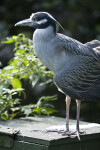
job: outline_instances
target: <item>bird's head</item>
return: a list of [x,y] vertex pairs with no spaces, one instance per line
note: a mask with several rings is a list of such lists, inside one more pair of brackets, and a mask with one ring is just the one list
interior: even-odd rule
[[32,13],[32,14],[29,19],[27,19],[20,21],[14,25],[17,26],[27,26],[34,27],[36,29],[45,29],[50,26],[52,26],[56,32],[56,22],[63,30],[63,28],[54,17],[50,14],[46,12],[38,12],[36,13]]

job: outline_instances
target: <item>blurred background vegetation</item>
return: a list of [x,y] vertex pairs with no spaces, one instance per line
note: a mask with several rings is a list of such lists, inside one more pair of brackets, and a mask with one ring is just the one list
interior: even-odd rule
[[[53,109],[53,104],[55,107],[54,111],[59,110],[54,115],[65,117],[65,95],[58,92],[57,88],[53,85],[52,80],[52,73],[48,72],[49,71],[40,64],[40,71],[43,67],[44,72],[42,72],[43,78],[37,77],[35,79],[36,83],[34,84],[33,76],[29,76],[28,73],[24,80],[20,75],[13,76],[12,69],[10,75],[7,71],[7,66],[9,70],[9,68],[14,61],[14,58],[19,59],[16,58],[19,52],[19,56],[25,53],[26,59],[29,54],[29,50],[31,50],[31,42],[25,37],[32,39],[32,35],[34,31],[34,29],[27,27],[14,27],[15,23],[21,20],[26,19],[33,13],[39,11],[46,11],[52,14],[61,24],[65,29],[63,32],[60,28],[58,32],[61,32],[84,43],[92,40],[96,39],[100,40],[100,0],[42,0],[1,0],[0,3],[0,42],[5,41],[6,37],[13,37],[10,39],[8,38],[8,44],[2,43],[0,45],[0,66],[1,70],[0,75],[2,80],[0,80],[0,109],[5,105],[9,112],[6,112],[5,109],[1,110],[2,114],[2,119],[7,119],[16,117],[18,112],[17,109],[21,112],[18,117],[27,114],[31,114],[32,110],[34,107],[32,104],[37,104],[39,100],[44,99],[48,101],[48,99],[56,100],[52,95],[57,95],[57,101],[50,101],[49,108]],[[87,121],[96,122],[100,123],[100,103],[96,103],[92,102],[90,103],[82,102],[81,109],[81,120]],[[73,99],[71,106],[70,118],[75,119],[76,113],[76,107],[75,102]],[[23,45],[24,49],[28,49],[23,52],[19,51],[16,55],[16,46],[18,41],[20,43],[17,48],[21,50],[20,45]],[[34,76],[34,71],[30,63],[29,64],[30,69]],[[37,105],[35,105],[35,108],[36,111],[41,113],[41,110],[39,110]],[[42,112],[50,113],[46,109],[42,109]],[[31,62],[34,56],[29,55]],[[10,89],[10,91],[5,90],[5,87]],[[18,85],[18,88],[16,88],[15,81]],[[41,88],[40,83],[43,83],[45,82]],[[24,33],[24,35],[18,35],[19,33]],[[14,100],[12,105],[10,99]],[[36,61],[36,64],[39,63],[35,57]],[[9,102],[6,104],[7,97]],[[8,108],[9,104],[11,109],[9,110]],[[13,114],[8,117],[7,114]],[[49,78],[46,73],[50,75]],[[51,98],[47,96],[50,94]],[[12,36],[17,34],[18,36]],[[30,54],[33,54],[32,50]],[[8,78],[7,78],[6,74],[8,74]],[[8,79],[11,76],[13,78]],[[27,45],[25,48],[25,44]],[[38,78],[39,81],[36,80]],[[19,108],[19,104],[21,105]],[[12,109],[16,107],[16,109]],[[41,75],[41,70],[40,73]],[[33,86],[32,84],[33,81]]]

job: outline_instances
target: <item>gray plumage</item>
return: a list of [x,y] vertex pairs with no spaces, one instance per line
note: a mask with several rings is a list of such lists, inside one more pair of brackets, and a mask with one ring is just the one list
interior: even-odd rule
[[[48,28],[48,30],[44,31],[38,31],[41,29],[36,30],[33,36],[34,47],[36,54],[43,63],[51,70],[55,73],[54,80],[55,83],[63,92],[71,97],[76,99],[87,100],[91,101],[92,100],[100,100],[100,76],[100,51],[93,48],[91,43],[93,43],[93,40],[89,45],[88,43],[84,44],[81,43],[73,39],[61,34],[57,33],[54,36],[52,33],[52,28]],[[100,45],[100,43],[98,40],[98,44]],[[51,35],[48,36],[49,32]],[[96,82],[97,83],[99,84],[98,86],[97,86]],[[38,35],[39,32],[39,37]]]
[[[100,101],[100,51],[98,46],[100,46],[100,42],[95,40],[89,43],[83,44],[75,40],[65,36],[58,34],[58,38],[60,39],[59,46],[63,45],[63,48],[69,56],[70,59],[68,61],[55,75],[54,77],[54,81],[59,88],[66,94],[73,98],[83,100],[96,101]],[[97,50],[96,48],[97,46]]]
[[39,12],[32,14],[30,18],[19,22],[14,26],[22,26],[20,25],[27,26],[31,26],[35,28],[36,29],[33,35],[33,44],[35,52],[37,56],[41,61],[41,62],[54,72],[54,81],[57,86],[62,92],[66,94],[66,129],[65,134],[70,135],[74,133],[69,131],[69,110],[70,106],[71,98],[76,99],[77,109],[77,117],[76,132],[79,139],[81,139],[80,138],[79,134],[83,133],[79,131],[79,124],[80,106],[81,100],[96,101],[100,101],[100,43],[98,40],[94,40],[90,42],[83,44],[80,42],[76,40],[62,34],[56,32],[56,23],[57,23],[62,27],[49,13],[45,12]]

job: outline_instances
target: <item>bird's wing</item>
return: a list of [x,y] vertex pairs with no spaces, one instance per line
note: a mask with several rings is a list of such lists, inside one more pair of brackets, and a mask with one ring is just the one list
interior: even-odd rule
[[100,99],[100,51],[94,50],[96,49],[92,46],[89,46],[93,44],[83,44],[78,41],[64,35],[58,33],[57,36],[58,43],[56,44],[58,45],[60,50],[64,50],[67,54],[69,53],[68,57],[70,57],[69,61],[67,61],[67,63],[60,71],[55,74],[54,79],[55,84],[66,94],[73,98],[79,99],[83,100],[82,99],[94,100],[92,99],[96,96],[94,95],[98,95],[97,99]]
[[88,57],[80,56],[79,55],[77,56],[70,59],[70,60],[60,71],[56,73],[54,77],[54,81],[55,83],[58,87],[62,91],[67,95],[68,95],[73,98],[83,100],[94,100],[94,96],[95,98],[97,94],[98,95],[96,99],[98,100],[99,99],[100,101],[100,62],[94,61],[94,59],[92,58],[89,59]]
[[82,44],[82,43],[76,40],[62,34],[58,33],[57,34],[57,38],[58,42],[57,40],[59,47],[60,48],[64,50],[68,53],[71,53],[76,55],[80,55],[87,56],[95,58],[95,59],[100,61],[100,51],[96,51],[92,46],[91,43]]
[[92,41],[85,43],[85,45],[90,47],[93,48],[97,48],[95,47],[99,48],[100,51],[100,41],[96,40],[92,40]]
[[96,40],[93,40],[84,44],[85,45],[92,48],[92,49],[98,53],[100,53],[100,41]]

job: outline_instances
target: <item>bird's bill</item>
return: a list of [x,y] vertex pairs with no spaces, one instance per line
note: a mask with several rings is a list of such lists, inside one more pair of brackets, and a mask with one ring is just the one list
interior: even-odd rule
[[32,27],[34,24],[34,22],[30,19],[24,19],[26,20],[19,21],[19,22],[14,25],[16,26],[28,26]]

